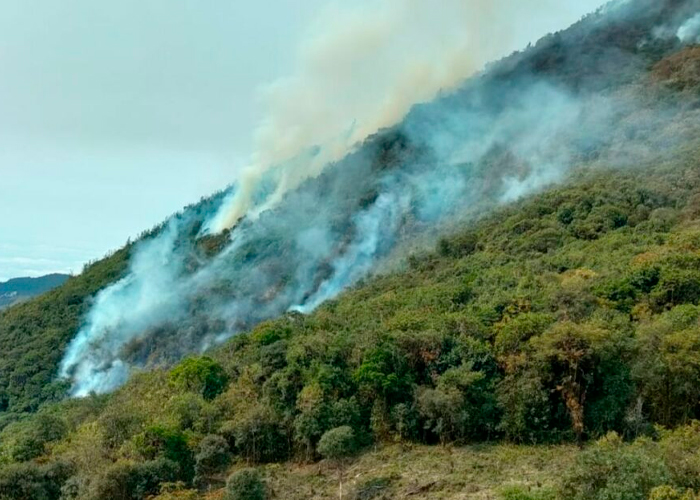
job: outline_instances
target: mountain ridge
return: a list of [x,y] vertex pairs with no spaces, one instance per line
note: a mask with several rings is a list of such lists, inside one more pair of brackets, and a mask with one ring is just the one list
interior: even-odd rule
[[0,282],[0,309],[6,308],[20,301],[26,300],[49,291],[64,284],[71,276],[59,273],[53,273],[39,277],[24,277],[14,278],[4,282]]

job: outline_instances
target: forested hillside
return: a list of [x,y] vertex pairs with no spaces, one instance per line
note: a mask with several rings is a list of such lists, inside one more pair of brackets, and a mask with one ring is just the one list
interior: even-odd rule
[[[646,440],[628,446],[611,437],[580,455],[575,453],[563,484],[550,477],[551,493],[591,490],[579,498],[598,498],[615,485],[615,474],[649,475],[632,498],[646,498],[653,487],[697,488],[696,447],[700,432],[692,421],[700,416],[700,176],[697,143],[664,160],[625,170],[582,169],[569,184],[502,210],[438,244],[435,252],[412,256],[408,269],[372,280],[308,316],[294,314],[263,324],[205,357],[192,357],[171,370],[141,374],[113,396],[69,401],[45,408],[29,420],[9,425],[0,436],[5,467],[0,475],[0,492],[10,498],[58,498],[58,493],[42,497],[21,495],[19,486],[57,493],[65,479],[64,498],[138,498],[158,492],[162,482],[182,482],[184,487],[217,488],[229,467],[292,460],[305,462],[334,456],[323,443],[331,430],[345,429],[348,455],[381,443],[465,444],[504,441],[526,444],[582,443],[614,433],[625,438],[665,439],[659,444]],[[669,435],[656,426],[682,429]],[[613,475],[599,480],[599,467]],[[278,473],[268,468],[271,481]]]
[[[186,301],[174,304],[163,320],[134,330],[133,337],[113,353],[94,342],[94,350],[80,353],[89,361],[92,355],[104,370],[118,363],[148,368],[171,364],[190,352],[199,352],[211,337],[228,337],[294,306],[278,299],[295,292],[301,301],[314,299],[308,308],[324,299],[322,287],[333,273],[332,258],[353,248],[352,237],[358,237],[358,210],[369,213],[390,198],[381,195],[387,184],[393,184],[392,198],[401,198],[403,188],[414,197],[407,211],[395,224],[394,251],[385,260],[399,263],[415,248],[432,248],[436,237],[454,230],[502,202],[506,191],[531,191],[548,179],[559,180],[572,165],[599,160],[607,167],[633,165],[645,160],[650,151],[660,154],[693,138],[696,131],[697,55],[676,38],[653,35],[664,23],[680,22],[697,8],[695,0],[636,1],[589,17],[565,31],[544,38],[533,47],[493,65],[485,73],[465,83],[463,88],[430,104],[417,106],[401,125],[371,137],[360,149],[288,195],[278,209],[257,220],[260,230],[236,252],[224,252],[229,260],[214,261],[229,244],[228,233],[196,239],[205,221],[220,203],[223,192],[188,208],[171,220],[183,225],[173,246],[178,254],[171,257],[181,268],[171,272],[184,280],[214,262],[220,267],[199,291],[194,285]],[[126,275],[133,260],[130,253],[162,232],[165,224],[136,243],[97,263],[53,293],[0,315],[0,348],[7,353],[0,365],[0,424],[65,396],[71,382],[57,381],[57,372],[67,346],[84,324],[99,292]],[[308,289],[291,290],[308,261],[296,241],[303,235],[285,234],[285,229],[310,217],[309,213],[321,214],[319,224],[330,227],[338,240],[336,253],[315,262],[305,278]],[[456,132],[449,127],[460,129],[453,142],[485,141],[489,148],[473,160],[447,166],[434,146]],[[210,312],[231,309],[236,299],[248,309],[230,325]],[[431,214],[451,212],[448,222],[431,220]],[[564,129],[554,140],[546,126]],[[580,114],[585,118],[579,123],[565,117]],[[317,206],[329,197],[334,199],[320,211]],[[159,286],[144,276],[142,286]],[[449,189],[461,184],[461,197]],[[535,138],[527,136],[529,129],[536,129]],[[550,150],[542,166],[543,149]],[[134,307],[123,306],[125,315]]]
[[[433,122],[438,130],[443,108],[481,109],[471,101],[508,108],[503,96],[518,96],[518,83],[544,75],[586,96],[586,109],[616,103],[603,135],[584,134],[566,145],[566,158],[575,166],[517,201],[501,198],[504,179],[528,178],[528,170],[505,144],[497,144],[472,169],[477,190],[490,193],[438,229],[409,234],[376,272],[309,314],[290,312],[250,327],[227,342],[177,363],[162,352],[178,352],[179,333],[192,329],[173,321],[160,337],[145,333],[124,348],[127,359],[157,358],[114,394],[65,399],[68,383],[55,377],[63,351],[81,324],[96,293],[125,274],[133,247],[127,246],[46,295],[0,314],[0,500],[75,500],[328,498],[342,494],[353,499],[432,498],[691,500],[700,497],[700,261],[700,48],[661,37],[650,44],[639,43],[681,5],[695,4],[670,0],[653,4],[634,20],[593,17],[497,64],[459,92],[411,112],[404,127]],[[357,155],[301,187],[301,193],[320,190],[352,161],[370,161],[367,171],[401,169],[402,159],[420,157],[424,151],[397,128],[372,138]],[[193,217],[190,240],[177,243],[192,249],[192,268],[221,251],[227,234],[197,239],[201,220]],[[278,253],[265,262],[281,266],[287,251],[283,240],[259,240],[266,246],[246,248],[245,264]],[[370,181],[365,198],[343,200],[342,207],[375,202]],[[253,287],[254,283],[228,283],[214,294]],[[207,213],[214,199],[186,210]],[[144,236],[145,241],[164,230],[162,226]]]

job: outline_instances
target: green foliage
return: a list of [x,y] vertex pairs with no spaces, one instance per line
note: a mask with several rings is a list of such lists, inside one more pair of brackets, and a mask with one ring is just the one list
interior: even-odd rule
[[185,436],[181,431],[172,429],[163,426],[155,425],[147,428],[141,433],[133,437],[133,441],[136,449],[141,456],[146,460],[152,461],[158,459],[164,459],[176,465],[178,473],[174,479],[180,479],[188,482],[192,480],[194,473],[194,460],[192,452],[189,447]]
[[160,494],[151,498],[151,500],[197,500],[200,498],[196,490],[187,489],[185,484],[181,482],[175,483],[163,483],[161,486]]
[[209,476],[223,471],[231,462],[232,457],[228,443],[222,436],[216,435],[210,435],[205,437],[199,445],[197,454],[195,456],[195,476],[199,483],[204,480]]
[[[263,463],[345,456],[374,443],[401,441],[409,450],[412,444],[480,443],[506,440],[521,443],[587,442],[614,431],[630,439],[644,434],[662,439],[656,444],[594,445],[566,477],[568,492],[585,491],[575,498],[645,498],[656,486],[670,486],[682,494],[699,490],[698,440],[689,422],[700,418],[700,296],[696,292],[700,245],[695,206],[700,192],[695,145],[682,156],[643,170],[581,171],[570,184],[508,206],[463,227],[429,251],[409,259],[408,265],[372,278],[308,315],[292,314],[264,323],[204,356],[190,357],[171,369],[140,374],[114,395],[49,405],[31,417],[20,413],[62,396],[65,386],[47,383],[46,372],[70,322],[84,312],[77,294],[71,309],[59,303],[77,278],[51,294],[0,314],[0,345],[9,349],[0,364],[0,463],[12,472],[15,461],[70,461],[78,470],[63,486],[65,498],[129,498],[161,494],[161,482],[182,481],[186,489],[215,485],[232,460]],[[29,469],[27,485],[42,484],[41,471]],[[548,494],[546,488],[518,492],[524,499]],[[24,340],[33,345],[35,355],[22,354]],[[35,328],[52,347],[36,344]],[[653,430],[658,423],[672,430]]]
[[155,460],[138,463],[124,462],[118,462],[107,468],[101,476],[96,479],[88,496],[89,500],[101,500],[109,498],[111,500],[141,500],[147,496],[157,494],[160,490],[160,484],[176,481],[178,474],[178,466],[175,462],[162,458]]
[[65,396],[69,384],[56,381],[55,376],[65,347],[75,334],[88,307],[85,299],[95,294],[102,288],[120,278],[126,268],[130,249],[129,245],[123,249],[94,264],[87,266],[81,275],[69,279],[64,285],[33,300],[16,305],[0,313],[0,351],[4,354],[0,360],[0,429],[23,413],[36,411],[44,403],[58,401]]
[[62,487],[72,472],[72,468],[67,463],[56,462],[40,465],[31,462],[22,464],[15,464],[0,469],[0,497],[4,500],[59,500]]
[[697,324],[695,308],[680,306],[639,328],[639,344],[640,354],[636,361],[634,373],[651,415],[652,421],[665,425],[676,425],[697,417],[697,404],[700,397],[700,387],[697,382],[700,375],[700,328]]
[[228,479],[223,498],[225,500],[265,500],[267,497],[267,491],[265,483],[260,473],[257,469],[248,468],[240,470],[232,474]]
[[593,446],[579,455],[576,465],[569,471],[562,481],[561,497],[573,500],[646,500],[655,487],[669,484],[670,472],[653,444],[642,439],[629,446],[625,446],[617,434],[610,434],[600,440]]
[[170,382],[180,390],[193,392],[199,394],[206,399],[210,400],[214,398],[224,390],[228,382],[228,378],[222,366],[212,359],[208,357],[191,357],[184,360],[174,369],[170,373]]
[[0,435],[0,441],[7,457],[12,461],[19,462],[31,460],[44,454],[46,445],[61,439],[67,434],[68,428],[63,419],[55,415],[46,413],[39,413],[30,420],[9,425]]
[[660,486],[653,489],[649,497],[649,500],[697,500],[698,496],[691,490],[682,491],[676,488],[669,486]]
[[325,458],[337,461],[353,456],[359,451],[358,442],[354,432],[352,428],[348,426],[344,426],[332,429],[323,434],[318,445],[318,452]]
[[356,370],[353,377],[355,382],[359,387],[360,394],[367,399],[381,398],[389,404],[401,402],[409,399],[412,393],[413,375],[408,368],[405,357],[393,345],[374,348],[367,353],[363,362]]
[[245,413],[237,415],[235,419],[226,425],[226,431],[233,437],[236,450],[247,460],[258,463],[276,462],[285,460],[289,454],[289,438],[286,429],[278,415],[268,406],[253,402]]
[[663,458],[669,469],[673,485],[682,489],[700,491],[700,422],[694,421],[690,425],[681,427],[671,431],[665,430],[661,432],[661,439],[659,444]]

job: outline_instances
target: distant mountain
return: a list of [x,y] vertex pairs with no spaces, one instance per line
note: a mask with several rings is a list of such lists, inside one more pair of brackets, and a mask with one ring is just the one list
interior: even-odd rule
[[44,293],[62,285],[68,280],[69,276],[64,274],[51,274],[42,277],[34,278],[24,277],[12,279],[6,282],[0,283],[0,310],[10,306],[20,301],[28,299]]

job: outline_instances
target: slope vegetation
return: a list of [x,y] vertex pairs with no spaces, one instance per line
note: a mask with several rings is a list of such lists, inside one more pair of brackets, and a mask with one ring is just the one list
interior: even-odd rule
[[[549,152],[546,161],[565,165],[559,177],[573,164],[598,161],[606,167],[638,164],[697,136],[697,93],[692,70],[693,52],[684,52],[678,39],[652,36],[656,29],[689,16],[698,5],[697,0],[636,0],[600,15],[590,16],[568,30],[544,38],[533,47],[501,61],[451,95],[414,109],[403,124],[372,137],[356,152],[288,195],[277,210],[263,215],[249,230],[245,245],[235,251],[221,252],[231,245],[227,234],[196,240],[202,225],[221,202],[221,193],[172,218],[180,223],[172,257],[176,264],[171,281],[179,282],[183,299],[171,305],[164,318],[130,317],[128,305],[122,315],[131,336],[116,348],[100,340],[117,336],[103,334],[108,325],[96,328],[94,342],[84,342],[71,373],[85,365],[101,376],[118,363],[146,369],[171,364],[211,343],[211,339],[243,331],[298,304],[311,307],[327,298],[323,284],[346,284],[333,259],[360,245],[350,243],[363,234],[357,216],[381,209],[388,199],[401,201],[404,187],[410,202],[402,211],[388,240],[398,240],[398,250],[388,255],[393,243],[387,243],[381,256],[394,266],[416,247],[434,247],[434,237],[447,231],[443,220],[430,219],[432,215],[450,213],[452,231],[498,204],[509,187],[516,198],[518,185],[527,192],[543,184],[553,172],[539,172],[542,150]],[[66,286],[36,301],[18,306],[0,316],[0,348],[8,354],[0,364],[0,426],[65,395],[69,385],[55,380],[66,346],[84,324],[96,294],[127,274],[134,246],[129,246],[70,281]],[[286,230],[302,221],[312,230],[327,226],[335,239],[330,254],[314,260],[298,248],[299,232]],[[460,141],[488,142],[491,147],[473,160],[446,166],[434,144],[448,137],[459,150]],[[587,119],[579,123],[564,118],[564,134],[554,134],[546,128],[560,125],[559,103],[574,117],[579,105]],[[242,311],[233,321],[212,311],[229,311],[233,306]],[[517,130],[517,126],[538,129],[535,140]],[[383,188],[393,183],[391,197],[381,197]],[[462,191],[449,190],[451,175]],[[82,380],[86,393],[92,385],[89,375]],[[333,203],[318,206],[332,192]],[[197,280],[201,270],[210,271],[205,280]],[[160,233],[162,227],[147,235],[146,240]],[[136,284],[151,284],[147,275]],[[489,139],[490,126],[499,130]],[[662,60],[667,64],[647,72]],[[429,186],[414,185],[427,179]],[[450,202],[438,203],[447,194]]]
[[[569,483],[547,482],[554,492],[591,481],[587,467],[605,467],[604,461],[630,460],[631,475],[637,466],[659,467],[642,491],[645,496],[657,485],[693,489],[697,448],[680,446],[700,439],[698,427],[683,428],[700,416],[700,174],[697,144],[678,150],[674,156],[631,170],[582,169],[570,184],[506,208],[438,244],[435,252],[412,256],[407,269],[373,279],[308,316],[294,314],[263,324],[206,357],[189,358],[172,370],[143,373],[111,397],[94,397],[46,407],[31,419],[9,425],[0,437],[6,467],[0,477],[0,491],[12,498],[33,498],[7,493],[29,474],[39,489],[65,479],[77,498],[142,498],[169,482],[205,489],[219,487],[231,464],[262,464],[287,460],[314,461],[328,453],[322,444],[325,435],[336,428],[350,428],[349,455],[372,444],[396,442],[451,445],[501,440],[524,443],[584,442],[613,432],[628,438],[659,437],[657,425],[678,429],[684,438],[667,435],[671,448],[643,440],[627,446],[611,435],[583,454],[563,449],[572,458]],[[270,485],[292,480],[299,471],[272,468],[267,471]],[[467,490],[448,475],[439,486],[413,485],[456,493]],[[411,485],[389,473],[387,481],[403,491]],[[545,447],[530,450],[542,460],[554,460]],[[413,454],[409,445],[407,461],[434,460]],[[482,460],[501,460],[497,447]],[[675,471],[677,458],[691,470]],[[648,456],[652,463],[635,465],[640,456]],[[327,475],[338,469],[329,460]]]
[[[290,313],[261,323],[206,354],[138,374],[113,395],[63,401],[67,385],[54,379],[61,353],[87,309],[87,298],[125,274],[130,246],[92,266],[60,288],[36,300],[10,309],[0,316],[0,399],[4,428],[0,434],[0,499],[63,499],[327,498],[341,490],[359,498],[440,498],[693,500],[700,492],[700,278],[700,84],[697,48],[663,43],[651,48],[634,43],[634,34],[650,26],[613,26],[583,40],[579,27],[499,64],[490,74],[493,98],[508,87],[513,74],[550,73],[568,83],[637,102],[633,109],[621,111],[607,141],[580,144],[569,153],[578,165],[559,186],[496,209],[494,197],[453,223],[448,237],[408,242],[387,260],[385,269],[308,314]],[[610,80],[591,54],[601,39],[641,56]],[[489,190],[489,173],[503,168],[517,177],[520,167],[504,146],[474,168],[483,173],[478,187]],[[386,158],[403,139],[395,131],[371,140],[378,158]],[[189,244],[205,254],[219,252],[222,241],[212,237]],[[145,334],[132,349],[149,354],[163,348]],[[673,119],[655,120],[661,105]],[[579,68],[567,54],[591,61]],[[445,99],[456,106],[469,93]],[[377,168],[394,168],[392,161],[378,161]],[[657,23],[658,10],[650,9],[651,22]],[[565,40],[582,42],[567,49]],[[425,110],[417,107],[409,122]]]

